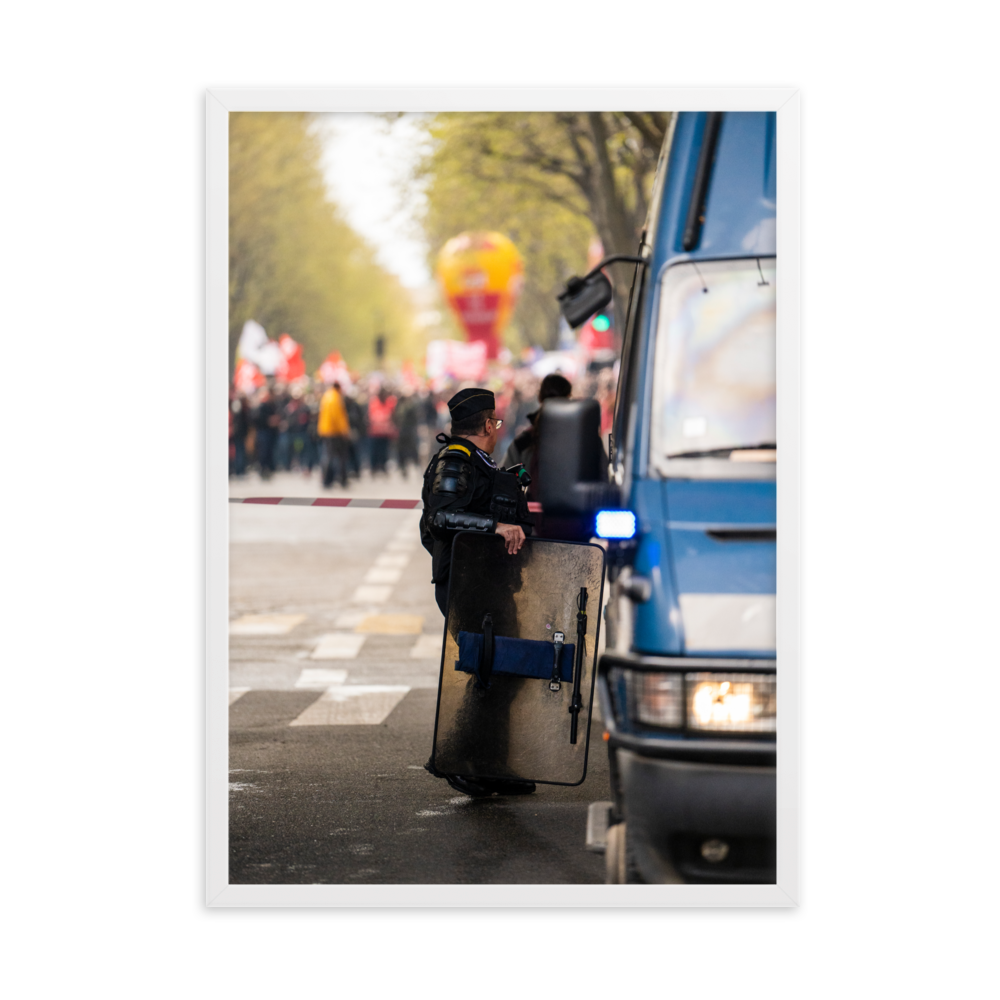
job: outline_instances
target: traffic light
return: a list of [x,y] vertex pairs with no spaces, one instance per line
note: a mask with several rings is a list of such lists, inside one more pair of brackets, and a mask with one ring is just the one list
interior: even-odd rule
[[609,329],[611,324],[608,316],[603,313],[598,313],[593,318],[591,322],[593,329],[597,332],[603,333]]

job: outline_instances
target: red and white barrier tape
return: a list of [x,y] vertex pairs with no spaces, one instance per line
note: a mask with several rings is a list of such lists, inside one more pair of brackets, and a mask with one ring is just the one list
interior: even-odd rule
[[[334,497],[309,498],[302,497],[229,497],[229,503],[295,506],[342,507],[396,509],[400,510],[423,509],[422,501],[418,499],[393,499]],[[528,502],[528,508],[531,513],[541,513],[541,503]]]

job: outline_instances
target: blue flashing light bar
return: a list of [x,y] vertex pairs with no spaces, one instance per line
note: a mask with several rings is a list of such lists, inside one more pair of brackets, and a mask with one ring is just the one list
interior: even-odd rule
[[636,518],[633,512],[625,510],[602,510],[596,514],[596,535],[601,538],[612,539],[630,539],[634,537],[636,532]]

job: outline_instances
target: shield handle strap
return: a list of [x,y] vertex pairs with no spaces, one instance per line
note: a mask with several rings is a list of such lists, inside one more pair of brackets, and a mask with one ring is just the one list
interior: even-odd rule
[[494,648],[493,635],[493,622],[491,614],[487,612],[482,622],[483,634],[483,649],[479,672],[479,680],[483,687],[488,687],[492,672]]
[[580,691],[585,642],[588,618],[586,612],[588,596],[587,588],[582,587],[578,598],[577,625],[577,638],[572,697],[568,710],[571,715],[570,744],[577,744],[579,714],[582,709],[582,700]]
[[561,687],[561,657],[565,639],[565,634],[561,631],[556,631],[553,636],[554,640],[554,649],[553,670],[551,678],[549,682],[549,691],[558,692]]

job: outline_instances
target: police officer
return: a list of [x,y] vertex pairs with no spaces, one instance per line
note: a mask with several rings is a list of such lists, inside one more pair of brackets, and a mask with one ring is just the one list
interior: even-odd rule
[[420,524],[421,542],[432,555],[432,576],[437,604],[446,617],[452,541],[456,531],[471,529],[494,532],[503,536],[508,554],[516,554],[521,548],[527,533],[531,532],[532,521],[523,492],[515,476],[503,474],[490,457],[496,446],[502,421],[495,418],[495,394],[488,389],[471,388],[460,391],[448,401],[452,421],[450,437],[437,436],[445,445],[432,459],[425,472],[422,496],[424,510]]
[[[508,555],[519,552],[533,527],[523,488],[516,475],[500,470],[490,457],[496,445],[502,421],[496,418],[494,392],[481,388],[468,388],[459,392],[447,402],[451,418],[451,436],[438,435],[443,446],[426,467],[422,494],[423,510],[420,526],[422,544],[432,554],[432,576],[437,604],[447,618],[452,541],[458,530],[478,530],[502,535]],[[509,703],[516,693],[516,687],[495,694],[485,716],[477,701],[484,695],[471,680],[462,714],[479,720],[480,726],[468,726],[468,739],[487,738],[497,747],[505,744]],[[473,796],[529,793],[535,791],[535,783],[511,779],[477,778],[441,773],[430,760],[426,766],[433,775],[446,779],[453,788]],[[516,615],[512,599],[507,609],[495,608],[499,630],[515,627]]]

